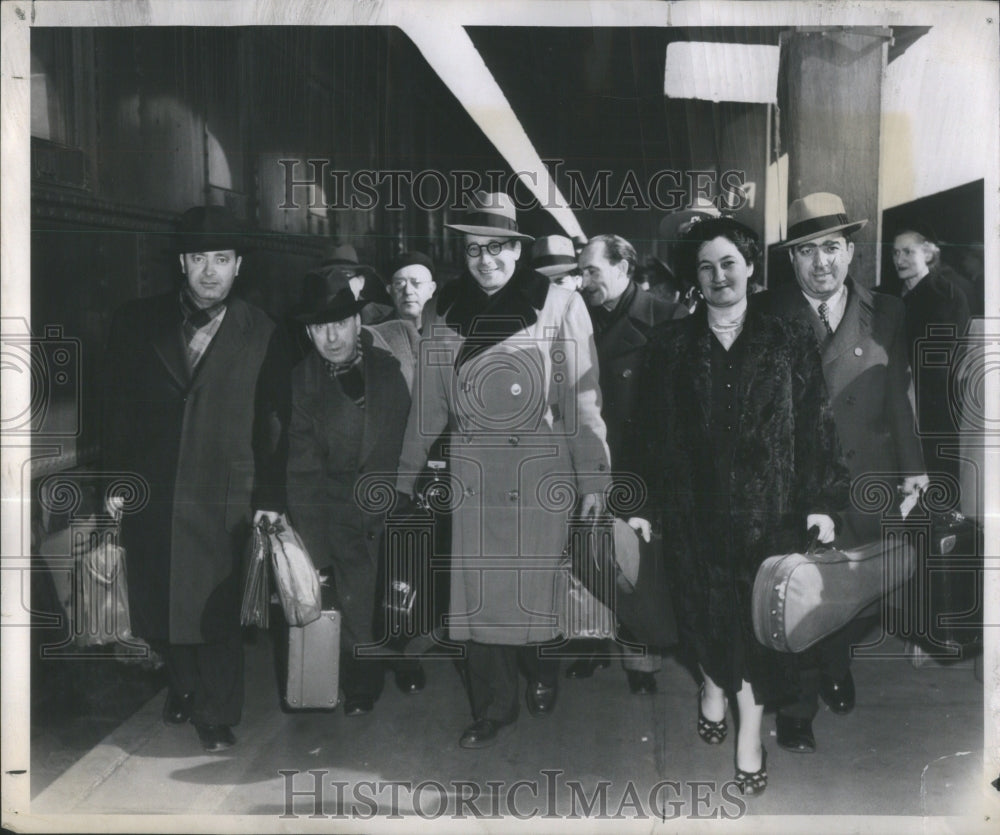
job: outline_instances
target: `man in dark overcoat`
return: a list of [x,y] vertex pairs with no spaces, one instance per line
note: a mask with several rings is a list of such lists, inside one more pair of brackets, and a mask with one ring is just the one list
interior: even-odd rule
[[[121,534],[126,551],[133,632],[164,652],[170,683],[162,717],[173,725],[193,721],[204,748],[216,752],[234,743],[231,727],[240,721],[243,699],[243,657],[239,616],[241,555],[247,543],[253,511],[276,518],[285,505],[284,478],[290,401],[288,344],[267,314],[230,294],[242,262],[243,239],[236,219],[221,206],[191,208],[180,218],[177,248],[183,281],[181,289],[127,303],[112,317],[106,367],[104,438],[105,467],[110,471],[133,471],[146,481],[150,500],[141,510],[124,516]],[[108,501],[113,512],[121,505],[114,497]]]
[[[583,277],[582,291],[592,319],[598,356],[602,397],[602,416],[607,427],[607,438],[613,472],[627,479],[634,469],[625,459],[628,435],[635,431],[638,399],[639,370],[649,341],[650,328],[687,315],[687,307],[658,298],[638,285],[634,279],[638,259],[634,247],[619,235],[605,234],[592,237],[579,254],[579,268]],[[657,689],[655,674],[661,667],[661,656],[651,648],[645,654],[627,653],[623,660],[630,691],[634,694],[653,694]],[[567,670],[567,677],[589,677],[599,660],[583,658],[571,664]],[[662,615],[667,631],[673,631],[673,610],[666,604]],[[657,534],[650,546],[662,560],[662,541]]]
[[[373,629],[379,597],[378,581],[385,536],[385,512],[363,498],[379,485],[363,486],[365,477],[381,479],[381,486],[391,493],[410,406],[410,393],[417,333],[410,322],[390,321],[368,328],[361,325],[361,313],[368,300],[357,298],[338,271],[323,268],[307,277],[304,300],[293,318],[304,325],[313,348],[292,373],[292,416],[289,434],[288,501],[292,525],[300,535],[316,567],[333,581],[326,606],[333,605],[342,612],[340,674],[348,717],[370,713],[383,688],[384,666],[378,656],[357,651],[360,645],[373,645],[378,637]],[[424,673],[418,661],[395,662],[396,683],[405,694],[424,689]]]
[[[767,295],[772,311],[808,322],[820,347],[823,370],[845,463],[853,480],[868,476],[890,480],[889,489],[899,486],[906,495],[926,486],[927,479],[910,403],[911,380],[903,307],[896,299],[871,291],[850,279],[848,271],[855,247],[848,237],[868,221],[849,221],[841,198],[829,193],[815,193],[793,202],[789,209],[789,238],[782,246],[788,249],[796,281]],[[798,700],[778,708],[777,739],[780,746],[799,752],[815,751],[812,720],[818,709],[817,693],[835,713],[851,712],[856,697],[849,665],[851,644],[859,640],[871,622],[861,618],[817,645],[803,663]],[[845,549],[881,538],[881,512],[868,512],[852,503],[834,545]]]

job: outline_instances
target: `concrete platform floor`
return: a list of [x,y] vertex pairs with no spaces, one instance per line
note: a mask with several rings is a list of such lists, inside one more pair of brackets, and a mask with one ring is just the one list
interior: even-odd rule
[[[386,690],[370,716],[347,718],[342,712],[285,714],[278,709],[269,643],[247,646],[247,702],[236,748],[216,756],[202,752],[192,726],[166,727],[160,722],[162,692],[33,798],[30,815],[106,831],[115,821],[90,815],[154,815],[129,822],[131,830],[191,831],[190,818],[164,819],[164,815],[201,815],[194,831],[230,830],[234,823],[223,816],[240,815],[240,827],[264,831],[313,829],[359,832],[417,824],[438,829],[470,825],[482,832],[522,821],[526,831],[616,831],[634,826],[647,832],[661,824],[667,831],[743,818],[733,831],[802,831],[800,820],[783,816],[808,815],[814,831],[995,831],[1000,805],[983,769],[983,685],[975,678],[973,660],[915,669],[904,659],[854,661],[858,708],[841,717],[823,707],[814,724],[819,750],[813,755],[790,754],[776,746],[773,715],[764,716],[770,785],[762,797],[742,799],[733,788],[734,734],[722,746],[705,746],[695,734],[697,684],[677,661],[666,658],[655,696],[632,696],[617,663],[586,680],[562,680],[557,709],[551,717],[533,718],[525,711],[492,748],[468,752],[456,744],[470,718],[468,704],[452,661],[426,658],[427,688],[416,696],[403,696],[387,675]],[[827,816],[867,816],[857,822]],[[901,650],[895,640],[881,649]]]

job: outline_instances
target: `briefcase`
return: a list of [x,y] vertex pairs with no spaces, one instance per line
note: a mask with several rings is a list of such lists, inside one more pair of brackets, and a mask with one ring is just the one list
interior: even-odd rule
[[889,544],[877,541],[849,550],[823,548],[769,557],[761,564],[755,579],[752,595],[752,616],[755,635],[760,643],[773,650],[795,653],[801,652],[849,623],[855,616],[909,579],[915,570],[916,556],[908,542],[902,539],[895,539]]
[[290,626],[288,630],[288,655],[286,692],[285,701],[290,709],[333,709],[338,704],[341,615],[339,611],[332,609],[324,609],[319,618],[302,627]]

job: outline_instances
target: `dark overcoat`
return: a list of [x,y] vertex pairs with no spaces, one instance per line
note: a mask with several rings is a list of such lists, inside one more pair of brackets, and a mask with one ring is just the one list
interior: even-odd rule
[[849,547],[880,538],[882,511],[876,508],[884,497],[876,481],[892,491],[903,476],[924,473],[923,455],[916,435],[911,404],[912,388],[903,305],[895,298],[867,290],[847,278],[848,296],[846,309],[834,335],[829,337],[823,324],[795,283],[763,296],[775,313],[785,319],[797,318],[809,325],[820,349],[824,376],[832,403],[835,422],[845,462],[853,482],[859,479],[850,511],[844,514],[845,528],[838,534],[837,545]]
[[[292,418],[289,432],[288,497],[290,520],[305,545],[317,569],[332,568],[336,600],[343,616],[342,647],[347,648],[373,641],[372,629],[379,562],[383,547],[386,508],[377,501],[379,490],[392,490],[410,404],[408,378],[412,376],[412,346],[408,342],[399,358],[387,349],[387,341],[374,336],[368,328],[361,329],[365,403],[360,409],[328,374],[322,359],[314,349],[292,372]],[[374,479],[367,488],[360,481]],[[386,325],[403,327],[403,323],[393,322]]]
[[[682,633],[702,659],[725,657],[737,632],[745,655],[745,673],[760,700],[785,692],[784,660],[755,641],[751,615],[752,586],[759,566],[766,557],[804,547],[806,515],[813,512],[834,513],[847,504],[848,476],[842,464],[831,410],[814,337],[802,322],[787,322],[763,311],[756,297],[751,297],[741,338],[745,355],[739,387],[739,412],[728,487],[729,505],[720,503],[711,427],[711,334],[703,308],[688,318],[659,327],[645,358],[639,412],[645,474],[653,510],[662,516],[666,557],[677,562],[679,622]],[[740,684],[729,680],[729,671],[715,672],[726,686]]]
[[551,640],[567,633],[567,573],[560,558],[568,539],[568,519],[577,496],[605,491],[611,478],[601,407],[597,361],[590,318],[580,294],[551,284],[543,275],[519,270],[480,315],[469,316],[470,335],[464,336],[450,318],[477,293],[472,276],[465,276],[442,290],[423,331],[411,413],[401,456],[398,490],[411,495],[433,444],[446,428],[451,432],[445,453],[453,485],[451,573],[449,627],[452,639],[521,646]]
[[286,337],[266,314],[239,298],[230,298],[223,321],[193,375],[188,367],[178,292],[128,302],[112,319],[106,364],[103,440],[105,470],[137,472],[149,489],[149,501],[140,511],[123,515],[122,537],[126,552],[133,632],[149,640],[183,644],[221,641],[239,632],[240,569],[253,509],[283,511],[289,392],[289,351]]
[[947,473],[957,478],[959,471],[958,446],[958,431],[961,404],[957,397],[960,387],[953,387],[952,380],[964,357],[962,338],[966,335],[969,319],[969,305],[963,293],[934,268],[903,297],[911,361],[915,376],[916,411],[926,463],[932,477],[935,472]]

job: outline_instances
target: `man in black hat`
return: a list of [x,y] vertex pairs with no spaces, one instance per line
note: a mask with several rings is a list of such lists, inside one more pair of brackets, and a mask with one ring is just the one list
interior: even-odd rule
[[[410,404],[413,348],[409,340],[396,340],[391,332],[410,328],[402,322],[387,322],[372,329],[362,326],[361,313],[369,301],[356,298],[347,279],[330,271],[306,283],[303,302],[293,316],[305,329],[314,349],[293,371],[288,480],[289,514],[317,568],[332,579],[332,588],[324,582],[325,606],[335,606],[343,613],[340,666],[346,716],[370,713],[383,688],[384,666],[379,659],[356,651],[359,646],[374,643],[379,637],[373,628],[380,599],[377,584],[384,547],[385,516],[359,503],[359,479],[383,473],[386,489],[392,488]],[[404,693],[416,693],[424,688],[424,673],[418,661],[399,661],[394,664],[396,683]]]
[[361,311],[362,323],[368,325],[386,321],[394,317],[394,306],[384,283],[374,267],[360,262],[355,247],[349,244],[338,244],[329,249],[320,265],[310,272],[325,274],[348,283],[356,298],[365,300],[370,303]]
[[[169,724],[193,723],[205,750],[220,751],[235,743],[231,728],[239,722],[243,703],[243,660],[240,621],[240,566],[253,515],[276,518],[284,510],[290,363],[288,344],[267,314],[230,294],[242,264],[245,241],[238,221],[224,207],[208,206],[189,209],[180,219],[176,246],[183,281],[179,290],[130,302],[116,313],[111,324],[105,377],[104,466],[108,471],[135,471],[146,481],[150,501],[136,512],[123,514],[121,535],[126,551],[133,632],[163,652],[170,682],[162,719]],[[119,513],[124,499],[109,495],[109,511]]]
[[[892,479],[909,495],[928,484],[920,445],[915,434],[910,400],[911,378],[903,307],[897,300],[859,285],[848,276],[855,246],[848,237],[866,224],[867,220],[850,221],[840,196],[822,191],[798,199],[789,206],[787,247],[797,283],[778,288],[766,298],[777,314],[804,319],[815,333],[823,361],[823,371],[847,468],[853,480],[870,475]],[[809,753],[816,748],[811,722],[818,710],[818,695],[834,713],[847,714],[855,705],[855,690],[850,668],[850,646],[861,638],[871,622],[860,618],[801,655],[798,699],[777,709],[777,743],[788,750]],[[852,508],[844,517],[834,545],[839,548],[851,548],[881,538],[881,515]]]
[[434,264],[430,257],[418,251],[409,251],[401,254],[393,264],[389,287],[396,313],[400,319],[412,322],[419,332],[422,328],[422,314],[426,304],[433,296],[437,288],[434,278]]

